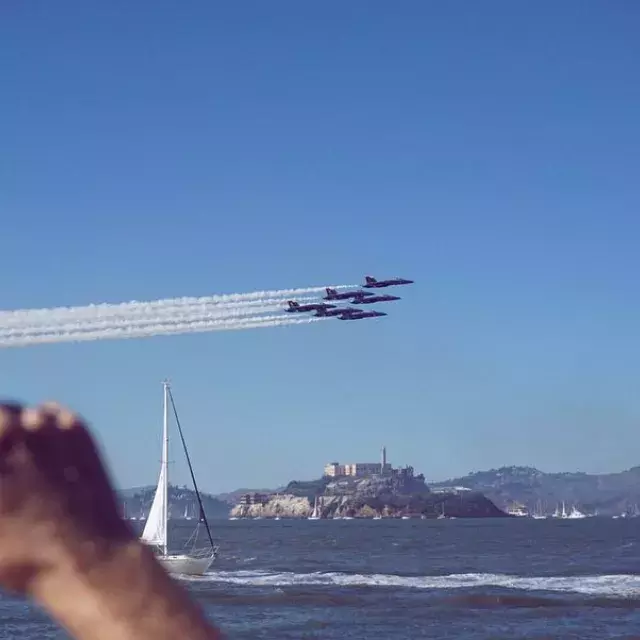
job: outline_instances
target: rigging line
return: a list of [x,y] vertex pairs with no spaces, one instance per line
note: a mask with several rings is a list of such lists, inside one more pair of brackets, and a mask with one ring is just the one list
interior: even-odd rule
[[200,516],[199,520],[204,522],[209,540],[213,549],[215,547],[200,495],[193,470],[190,458],[184,437],[177,411],[171,388],[169,387],[168,392],[179,433],[185,454],[199,507],[200,511]]

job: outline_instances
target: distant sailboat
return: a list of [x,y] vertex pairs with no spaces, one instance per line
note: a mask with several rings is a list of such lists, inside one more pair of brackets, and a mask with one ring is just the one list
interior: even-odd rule
[[544,519],[547,517],[544,513],[543,506],[542,508],[542,503],[539,499],[536,504],[536,507],[532,516],[533,519]]
[[566,519],[568,515],[566,511],[566,508],[565,501],[561,502],[562,507],[561,511],[559,505],[557,505],[552,517],[556,518],[565,519]]
[[320,510],[318,506],[318,499],[316,495],[314,502],[314,506],[313,510],[311,514],[308,518],[310,520],[317,520],[321,519]]
[[566,517],[569,519],[582,519],[586,517],[588,517],[583,512],[579,511],[575,505],[573,505],[570,512],[569,513]]
[[553,516],[554,518],[567,519],[581,519],[587,517],[585,514],[578,510],[574,504],[569,512],[567,512],[566,507],[565,501],[562,501],[562,507],[561,511],[557,506]]
[[[169,384],[166,380],[163,384],[164,392],[163,423],[163,442],[161,468],[156,490],[151,508],[141,538],[145,544],[156,547],[157,558],[167,571],[174,574],[201,575],[205,573],[217,556],[218,548],[214,544],[195,480],[195,478],[171,393]],[[199,524],[204,522],[211,547],[198,550],[194,548],[190,554],[169,554],[168,549],[168,534],[169,508],[168,491],[169,486],[168,477],[168,463],[169,457],[168,446],[169,400],[171,402],[191,475],[200,511],[199,522],[191,539],[196,542]]]

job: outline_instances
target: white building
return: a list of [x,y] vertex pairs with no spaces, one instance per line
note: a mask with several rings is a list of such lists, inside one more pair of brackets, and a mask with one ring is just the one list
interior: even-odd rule
[[331,477],[347,476],[356,477],[364,477],[377,474],[382,474],[391,473],[393,467],[387,462],[386,455],[386,446],[381,449],[381,461],[376,463],[370,462],[350,463],[342,464],[335,462],[328,463],[324,468],[324,475]]

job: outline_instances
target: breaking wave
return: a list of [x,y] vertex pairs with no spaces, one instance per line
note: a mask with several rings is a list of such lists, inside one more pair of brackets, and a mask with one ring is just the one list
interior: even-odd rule
[[441,590],[486,587],[499,587],[517,590],[536,591],[570,592],[588,595],[627,597],[640,596],[640,575],[618,574],[593,576],[549,577],[536,577],[483,573],[454,574],[441,576],[402,576],[390,574],[353,574],[334,572],[321,572],[305,573],[238,570],[213,572],[198,578],[186,578],[184,579],[258,587],[315,586],[363,587],[387,587],[430,590]]

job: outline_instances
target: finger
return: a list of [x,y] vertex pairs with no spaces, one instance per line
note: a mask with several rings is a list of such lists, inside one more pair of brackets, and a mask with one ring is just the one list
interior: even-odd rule
[[23,407],[16,403],[8,403],[4,404],[0,404],[0,438],[5,433],[13,429],[17,428],[20,422],[20,417]]
[[[38,469],[43,473],[53,482],[64,482],[69,472],[66,472],[67,462],[70,458],[65,439],[58,426],[60,412],[62,408],[54,403],[46,403],[32,409],[27,409],[22,412],[21,425],[26,445]],[[77,476],[77,472],[71,471],[71,475]]]
[[64,477],[67,482],[72,482],[82,481],[86,488],[95,487],[97,478],[101,474],[103,467],[94,441],[81,417],[59,404],[50,402],[43,404],[40,408],[41,419],[47,432],[49,451],[55,451],[60,465],[63,469]]
[[18,404],[0,404],[0,461],[8,453],[12,450],[18,438],[20,431],[19,426],[23,407]]

